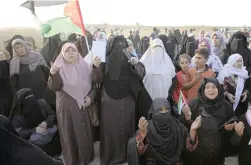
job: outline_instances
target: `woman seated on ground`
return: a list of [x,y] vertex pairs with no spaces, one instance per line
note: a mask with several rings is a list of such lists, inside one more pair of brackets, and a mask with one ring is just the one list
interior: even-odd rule
[[[225,148],[234,134],[232,132],[235,126],[235,124],[224,125],[227,121],[234,117],[234,113],[232,107],[224,98],[224,92],[222,87],[216,78],[205,78],[204,82],[201,86],[198,91],[198,98],[190,102],[189,105],[184,107],[183,110],[188,124],[193,122],[190,128],[190,135],[187,141],[187,148],[190,152],[185,153],[186,161],[194,165],[222,165],[224,162],[224,158],[227,154]],[[222,124],[225,127],[221,128]],[[238,131],[235,129],[236,133]]]
[[162,165],[183,165],[180,161],[180,157],[184,148],[186,144],[186,139],[188,136],[188,132],[185,126],[179,122],[176,118],[171,115],[171,107],[169,102],[164,98],[156,98],[153,102],[148,117],[147,121],[143,116],[139,121],[139,131],[137,132],[135,137],[130,139],[128,143],[128,164],[131,165],[145,164]]
[[0,115],[0,133],[1,137],[0,144],[1,147],[0,152],[0,161],[2,165],[32,165],[36,164],[37,165],[63,165],[63,162],[59,160],[54,159],[49,156],[44,152],[38,148],[26,141],[19,137],[8,118],[4,116]]
[[60,141],[56,125],[56,117],[55,113],[51,108],[46,102],[45,100],[41,99],[37,99],[32,90],[27,88],[23,88],[17,92],[12,105],[11,113],[11,117],[12,123],[14,127],[17,132],[23,139],[27,140],[33,144],[37,145],[39,147],[49,155],[53,155],[60,154],[61,150]]

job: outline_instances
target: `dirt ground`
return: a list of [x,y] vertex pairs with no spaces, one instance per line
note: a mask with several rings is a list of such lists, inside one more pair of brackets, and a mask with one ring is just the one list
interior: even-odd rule
[[[39,49],[40,48],[43,46],[43,38],[40,31],[35,29],[27,28],[12,28],[10,29],[0,29],[0,42],[3,41],[5,41],[11,38],[16,34],[20,34],[26,36],[33,37],[36,41],[36,45]],[[150,36],[151,32],[153,31],[153,27],[145,26],[124,26],[116,25],[118,26],[106,25],[87,25],[87,30],[93,31],[93,29],[102,28],[104,28],[108,36],[110,33],[111,29],[119,28],[122,29],[122,33],[127,37],[129,33],[130,30],[136,29],[140,29],[140,35],[141,37],[146,36]],[[195,30],[194,34],[196,35],[200,32],[199,31],[203,30],[207,32],[212,32],[212,31],[214,27],[199,26],[195,27],[186,26],[180,27],[169,27],[165,26],[167,27],[156,27],[160,30],[160,33],[164,33],[165,29],[165,28],[169,29],[174,28],[178,28],[182,31],[186,29],[189,29],[194,28]],[[231,28],[232,30],[234,29],[238,29],[237,27],[235,28]],[[216,28],[220,28],[222,27],[218,27]]]
[[[99,142],[97,142],[94,144],[94,148],[95,156],[94,161],[89,164],[91,165],[100,165],[99,150]],[[238,165],[237,158],[235,157],[229,157],[231,158],[227,158],[225,165]],[[127,163],[126,163],[122,165],[127,165]]]

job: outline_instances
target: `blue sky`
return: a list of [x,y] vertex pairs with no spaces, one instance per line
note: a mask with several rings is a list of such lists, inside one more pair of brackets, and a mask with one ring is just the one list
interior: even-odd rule
[[[251,0],[175,0],[103,0],[80,0],[81,7],[84,21],[85,24],[107,23],[112,24],[130,24],[134,25],[138,22],[143,25],[158,26],[172,26],[195,25],[230,26],[241,26],[246,25],[251,26],[251,15],[250,17],[251,4]],[[36,27],[36,22],[28,10],[20,7],[20,4],[26,0],[5,0],[0,3],[0,28],[17,27]],[[63,16],[64,5],[60,5],[58,6],[37,8],[36,12],[42,22],[58,17]]]

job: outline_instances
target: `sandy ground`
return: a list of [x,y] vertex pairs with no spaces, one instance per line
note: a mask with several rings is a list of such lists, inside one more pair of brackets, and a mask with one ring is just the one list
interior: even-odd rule
[[[94,144],[95,156],[94,161],[89,164],[91,165],[100,165],[99,152],[99,142],[97,142]],[[237,158],[233,157],[229,158],[227,158],[225,165],[238,165]],[[127,165],[127,163],[126,163],[122,165]]]

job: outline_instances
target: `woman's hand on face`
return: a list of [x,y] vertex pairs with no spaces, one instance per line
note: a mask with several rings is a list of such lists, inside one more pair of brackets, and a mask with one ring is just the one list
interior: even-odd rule
[[239,122],[238,124],[235,124],[235,128],[234,126],[235,132],[236,132],[238,136],[242,136],[244,131],[244,129],[245,127],[243,122]]
[[141,135],[144,139],[147,133],[148,121],[143,117],[141,117],[138,124],[140,136]]
[[96,68],[100,66],[101,62],[101,60],[97,55],[93,60],[93,64]]
[[47,129],[47,123],[46,122],[42,122],[39,126],[41,128]]
[[198,116],[194,122],[192,123],[191,128],[192,131],[196,131],[197,129],[201,127],[201,116]]
[[235,96],[234,96],[230,93],[228,91],[226,95],[229,100],[232,104],[235,102]]
[[51,62],[50,64],[51,64],[50,72],[52,75],[56,74],[59,70],[60,69]]
[[184,105],[186,106],[183,106],[182,111],[184,113],[186,120],[191,120],[191,116],[192,114],[190,109],[188,105]]
[[236,124],[236,122],[232,124],[228,124],[224,126],[225,130],[228,131],[232,131],[234,128]]
[[86,96],[84,100],[85,101],[85,105],[83,106],[87,107],[90,106],[92,102],[90,97],[88,96]]
[[248,97],[248,92],[246,90],[245,93],[244,91],[242,95],[241,95],[243,98],[241,102],[245,102]]

